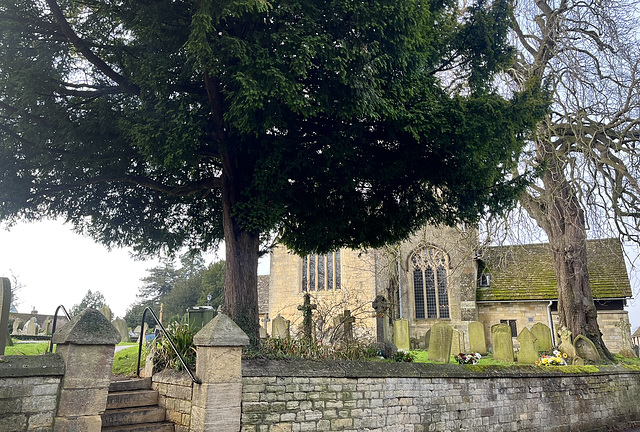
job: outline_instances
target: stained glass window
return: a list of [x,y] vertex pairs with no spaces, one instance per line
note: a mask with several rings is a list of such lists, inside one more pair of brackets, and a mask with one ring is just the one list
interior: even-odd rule
[[416,319],[425,319],[450,318],[447,273],[448,264],[446,255],[441,251],[435,248],[423,248],[414,252],[411,258],[411,262],[413,267],[414,297],[415,315]]

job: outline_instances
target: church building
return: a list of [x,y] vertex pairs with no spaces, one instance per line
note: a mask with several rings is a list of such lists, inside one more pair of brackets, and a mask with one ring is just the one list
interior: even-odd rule
[[[557,329],[557,286],[548,245],[543,244],[491,247],[480,247],[476,231],[454,227],[438,227],[428,226],[402,243],[373,250],[356,250],[344,249],[325,255],[296,256],[280,246],[272,251],[268,299],[268,315],[272,320],[279,314],[291,321],[292,335],[296,333],[303,319],[297,307],[302,304],[304,294],[309,293],[317,308],[314,312],[317,337],[332,339],[344,310],[356,319],[354,326],[360,336],[375,339],[375,319],[372,301],[380,294],[391,302],[390,321],[402,318],[409,321],[411,337],[420,338],[436,323],[444,322],[468,335],[468,324],[473,321],[483,322],[488,340],[492,324],[505,323],[511,327],[514,339],[524,327],[530,328],[538,322]],[[598,319],[605,343],[613,353],[629,348],[630,336],[628,314],[623,308],[632,294],[621,245],[617,238],[587,241],[590,283],[598,312]]]

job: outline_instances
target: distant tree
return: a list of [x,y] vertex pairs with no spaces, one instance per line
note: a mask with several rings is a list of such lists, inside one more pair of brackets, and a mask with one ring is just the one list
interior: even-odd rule
[[[202,274],[202,289],[198,301],[198,305],[206,305],[207,303],[211,306],[216,309],[221,305],[224,304],[224,292],[225,270],[225,261],[219,261],[210,265]],[[211,295],[211,301],[207,300],[207,295]]]
[[506,44],[508,0],[476,0],[460,11],[457,0],[312,1],[308,0],[142,1],[20,0],[0,2],[0,221],[61,216],[83,232],[108,245],[132,245],[142,254],[187,247],[206,251],[224,240],[226,251],[225,310],[258,344],[257,268],[261,242],[273,235],[298,253],[321,252],[343,247],[375,247],[405,238],[425,223],[453,224],[461,220],[473,221],[488,211],[498,211],[510,205],[524,182],[509,176],[528,132],[543,109],[534,82],[522,92],[503,97],[492,87],[495,73],[511,61],[512,49]]
[[166,257],[160,261],[162,265],[147,269],[148,275],[141,279],[143,285],[139,289],[138,297],[143,302],[151,302],[158,301],[169,293],[173,288],[176,282],[180,277],[179,271],[175,268],[174,259]]
[[[145,308],[149,306],[153,307],[152,302],[136,302],[128,307],[125,314],[124,318],[127,324],[131,329],[135,329],[136,327],[141,325],[143,313]],[[156,325],[156,324],[151,315],[148,312],[144,321],[151,327]]]
[[73,305],[70,312],[69,312],[72,317],[76,315],[88,307],[99,309],[106,305],[106,300],[103,294],[99,291],[94,291],[88,290],[81,302],[78,304]]

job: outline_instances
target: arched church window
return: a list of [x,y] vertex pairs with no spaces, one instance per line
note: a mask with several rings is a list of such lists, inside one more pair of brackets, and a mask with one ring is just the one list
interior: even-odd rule
[[438,249],[430,247],[426,247],[415,251],[411,258],[413,274],[413,279],[415,314],[415,319],[425,319],[450,318],[448,290],[448,259],[445,253]]
[[302,258],[302,292],[310,291],[337,290],[341,288],[341,274],[340,251],[336,251],[325,255],[311,254]]

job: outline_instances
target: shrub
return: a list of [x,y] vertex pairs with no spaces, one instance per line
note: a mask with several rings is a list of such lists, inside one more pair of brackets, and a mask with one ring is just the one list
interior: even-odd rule
[[[196,351],[192,341],[195,333],[186,322],[179,322],[175,321],[166,328],[168,335],[171,339],[190,370],[195,370],[196,355]],[[162,334],[156,338],[156,343],[152,350],[154,365],[154,369],[160,370],[165,369],[184,370],[183,366],[167,338]]]

